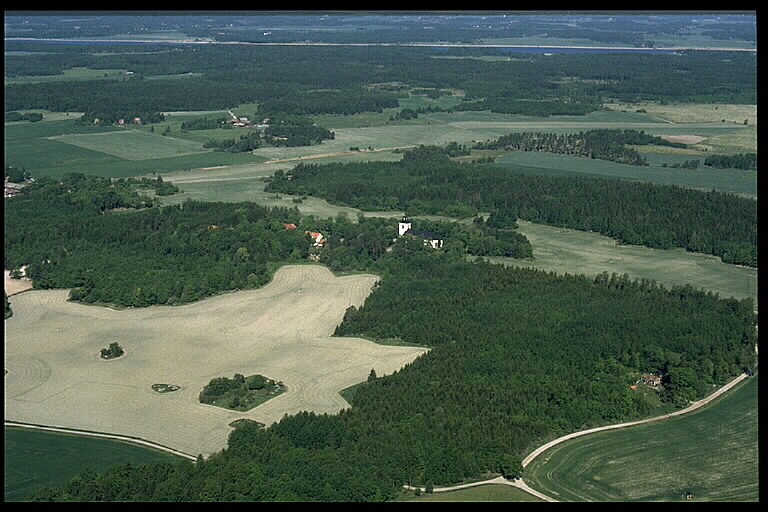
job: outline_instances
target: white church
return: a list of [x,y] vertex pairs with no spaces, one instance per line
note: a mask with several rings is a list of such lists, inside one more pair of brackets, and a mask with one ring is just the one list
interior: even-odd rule
[[421,238],[424,242],[425,245],[435,249],[444,247],[443,246],[444,239],[439,235],[433,232],[417,230],[412,229],[412,224],[410,220],[407,216],[404,216],[399,223],[398,228],[398,236],[401,237],[405,235]]

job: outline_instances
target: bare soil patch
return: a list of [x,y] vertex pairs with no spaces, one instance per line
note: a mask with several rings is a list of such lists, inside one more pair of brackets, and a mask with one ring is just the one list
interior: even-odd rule
[[5,269],[4,274],[4,281],[5,293],[9,296],[27,290],[32,289],[33,285],[31,280],[26,278],[18,279],[12,279],[10,276],[10,271]]

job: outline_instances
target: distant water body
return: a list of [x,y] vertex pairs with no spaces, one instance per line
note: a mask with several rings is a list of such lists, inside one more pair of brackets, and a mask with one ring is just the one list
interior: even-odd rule
[[492,44],[436,43],[334,43],[312,42],[259,42],[237,41],[221,41],[182,39],[164,40],[142,39],[122,39],[106,40],[19,38],[5,38],[5,42],[14,41],[23,41],[68,44],[137,45],[204,45],[208,44],[225,45],[280,46],[338,46],[357,47],[384,46],[430,48],[438,50],[444,50],[456,48],[492,48],[511,53],[559,54],[567,53],[594,54],[627,53],[662,54],[679,54],[684,51],[727,51],[750,52],[756,54],[757,48],[691,47],[659,48],[604,47],[557,45],[514,45]]

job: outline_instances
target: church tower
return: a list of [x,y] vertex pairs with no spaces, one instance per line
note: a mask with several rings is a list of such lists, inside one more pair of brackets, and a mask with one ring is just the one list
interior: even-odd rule
[[403,217],[399,223],[398,230],[398,236],[404,236],[402,235],[410,230],[412,226],[411,221],[406,217],[408,216],[403,216]]

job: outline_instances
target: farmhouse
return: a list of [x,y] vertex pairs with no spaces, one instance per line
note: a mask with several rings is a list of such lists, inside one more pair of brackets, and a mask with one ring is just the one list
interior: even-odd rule
[[435,249],[443,247],[443,238],[439,235],[432,232],[412,229],[412,223],[405,215],[399,223],[398,230],[398,236],[401,237],[406,235],[422,239],[425,245]]
[[655,374],[642,374],[640,378],[640,382],[653,387],[656,387],[660,385],[662,380],[660,376]]
[[291,223],[284,223],[284,229],[287,230],[292,230],[297,229],[297,226],[295,224]]
[[313,246],[316,247],[322,247],[325,243],[325,239],[324,239],[322,234],[318,232],[315,232],[305,231],[305,233],[310,235],[314,242]]

